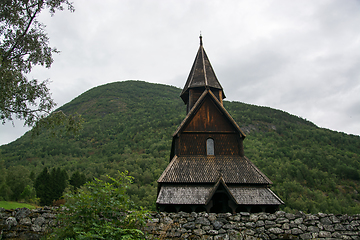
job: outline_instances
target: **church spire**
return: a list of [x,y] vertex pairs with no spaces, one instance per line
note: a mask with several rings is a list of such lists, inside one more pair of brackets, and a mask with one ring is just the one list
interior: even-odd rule
[[220,102],[225,98],[222,87],[217,78],[209,60],[205,51],[203,47],[202,35],[200,33],[199,39],[200,37],[200,45],[194,62],[189,75],[186,83],[180,95],[184,103],[188,105],[188,112],[205,89],[210,89],[217,97]]

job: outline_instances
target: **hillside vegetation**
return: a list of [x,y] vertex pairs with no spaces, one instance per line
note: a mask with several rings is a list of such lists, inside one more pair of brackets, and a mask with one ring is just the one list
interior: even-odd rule
[[[8,200],[14,196],[15,189],[10,184],[21,183],[17,191],[21,191],[21,186],[31,188],[34,177],[45,168],[59,167],[66,170],[69,176],[76,171],[84,173],[87,178],[100,177],[106,174],[113,176],[118,170],[122,172],[126,170],[135,178],[134,183],[127,191],[136,204],[154,211],[157,188],[157,180],[169,162],[172,134],[185,117],[186,109],[179,96],[181,89],[169,86],[138,81],[128,81],[111,83],[91,89],[60,108],[66,113],[80,113],[84,119],[83,129],[78,137],[65,135],[55,138],[47,131],[32,140],[30,132],[14,142],[0,147],[0,199]],[[328,213],[360,213],[360,137],[320,128],[310,122],[285,112],[265,107],[261,107],[238,102],[224,102],[224,106],[247,135],[244,144],[246,156],[273,181],[272,190],[287,204],[282,208],[288,211],[300,210],[309,213],[323,212]]]

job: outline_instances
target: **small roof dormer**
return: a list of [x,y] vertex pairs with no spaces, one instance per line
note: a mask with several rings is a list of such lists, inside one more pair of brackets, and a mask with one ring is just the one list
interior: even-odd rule
[[[185,104],[192,105],[188,108],[188,112],[205,89],[211,89],[221,103],[225,96],[223,92],[223,89],[217,78],[205,51],[203,47],[202,37],[200,34],[200,46],[197,53],[196,57],[185,85],[180,95]],[[195,95],[199,97],[191,98],[191,90],[193,90],[197,93]]]

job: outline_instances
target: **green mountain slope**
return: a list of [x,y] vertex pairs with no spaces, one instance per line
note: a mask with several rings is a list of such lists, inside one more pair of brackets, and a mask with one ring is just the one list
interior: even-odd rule
[[[157,185],[156,181],[169,162],[172,134],[185,117],[186,109],[179,96],[181,89],[169,86],[138,81],[127,81],[108,84],[94,88],[82,94],[60,108],[67,113],[79,112],[84,118],[84,129],[77,138],[65,136],[54,138],[46,132],[32,140],[29,133],[11,144],[0,147],[0,159],[7,170],[21,168],[26,173],[33,171],[37,174],[46,166],[65,168],[69,175],[77,169],[88,177],[99,177],[105,174],[113,175],[118,171],[128,170],[135,179],[129,193],[136,204],[154,209]],[[300,210],[306,212],[360,213],[360,137],[319,128],[310,122],[282,111],[236,102],[225,102],[225,107],[239,125],[247,134],[244,144],[246,156],[275,183],[271,189],[287,203],[283,208],[289,211]]]

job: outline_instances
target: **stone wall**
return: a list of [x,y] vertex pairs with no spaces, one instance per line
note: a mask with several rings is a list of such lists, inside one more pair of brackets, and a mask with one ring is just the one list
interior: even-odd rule
[[[243,213],[234,214],[226,213],[186,213],[182,212],[178,213],[152,213],[144,230],[149,234],[149,238],[168,239],[208,239],[212,240],[231,239],[344,239],[360,239],[360,214],[354,215],[340,215],[317,213],[319,214],[305,214],[300,212],[296,214],[287,213],[279,211],[273,214],[265,213],[255,213],[257,214]],[[39,239],[57,225],[55,211],[50,208],[47,207],[33,210],[24,208],[13,210],[0,209],[0,239]]]
[[57,225],[56,217],[55,212],[52,208],[45,207],[32,210],[25,208],[20,208],[13,210],[6,210],[0,207],[0,239],[39,239],[53,227]]
[[236,214],[224,213],[217,214],[213,213],[153,213],[152,217],[147,225],[146,231],[161,239],[208,239],[212,240],[229,239],[329,239],[360,239],[360,214],[350,216],[346,215],[323,214],[319,213],[314,215],[301,213],[293,214],[279,211],[274,214],[264,213],[251,214],[249,213],[240,213]]

